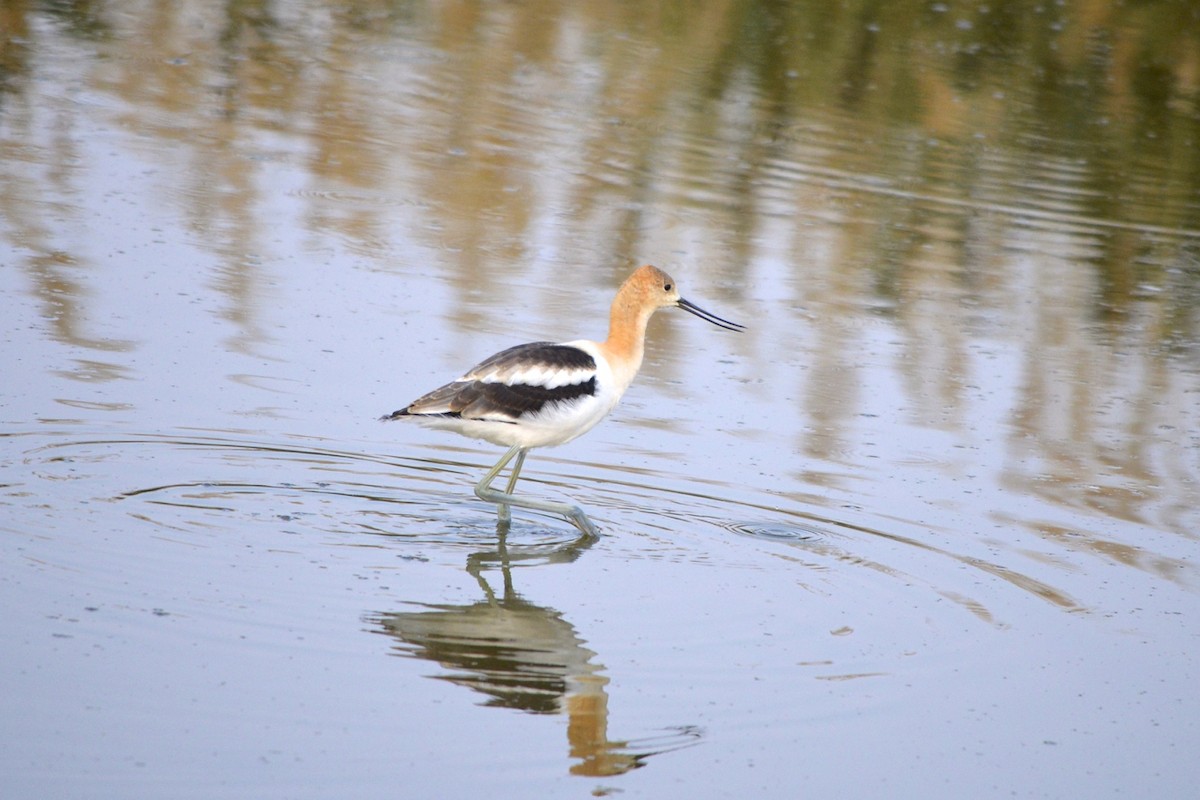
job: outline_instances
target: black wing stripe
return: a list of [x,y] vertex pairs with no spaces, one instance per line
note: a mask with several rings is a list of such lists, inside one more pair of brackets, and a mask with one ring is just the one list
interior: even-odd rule
[[595,377],[584,382],[556,387],[551,389],[539,385],[519,384],[512,385],[487,382],[475,382],[461,392],[453,405],[453,411],[463,418],[494,418],[501,416],[516,420],[526,415],[538,413],[548,406],[571,401],[595,394],[596,386]]

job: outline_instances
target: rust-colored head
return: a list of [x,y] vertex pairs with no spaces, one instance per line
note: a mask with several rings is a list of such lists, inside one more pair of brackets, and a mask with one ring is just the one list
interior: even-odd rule
[[700,308],[681,297],[676,283],[672,277],[660,269],[652,265],[646,265],[639,268],[627,278],[619,291],[614,304],[614,310],[618,304],[625,310],[635,312],[638,316],[651,314],[660,307],[679,307],[719,327],[735,331],[743,330],[744,326],[728,321]]

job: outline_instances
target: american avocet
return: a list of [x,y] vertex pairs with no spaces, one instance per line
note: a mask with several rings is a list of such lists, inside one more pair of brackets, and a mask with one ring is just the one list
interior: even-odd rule
[[[596,528],[577,505],[514,496],[514,489],[529,448],[561,445],[587,432],[612,410],[631,383],[643,361],[645,332],[649,318],[658,308],[676,306],[725,329],[739,331],[744,327],[716,316],[681,298],[674,280],[658,268],[647,264],[634,272],[619,289],[611,306],[609,334],[604,342],[577,340],[562,343],[536,342],[510,347],[481,362],[460,378],[433,391],[381,419],[386,420],[412,418],[430,427],[445,429],[510,448],[479,482],[474,491],[483,500],[498,504],[501,523],[510,520],[509,505],[561,513],[588,535],[597,535]],[[491,488],[491,483],[515,456],[516,460],[504,492]]]

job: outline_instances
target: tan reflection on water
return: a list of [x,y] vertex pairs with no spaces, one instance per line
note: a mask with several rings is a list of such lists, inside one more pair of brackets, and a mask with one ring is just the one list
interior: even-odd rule
[[[444,272],[456,296],[450,328],[466,332],[489,326],[481,295],[503,308],[547,265],[586,273],[588,287],[611,289],[634,261],[678,256],[734,301],[793,300],[811,314],[815,340],[797,406],[805,458],[842,464],[864,393],[856,332],[863,319],[882,314],[901,340],[904,401],[916,422],[944,432],[970,430],[966,397],[989,362],[971,349],[986,337],[1018,341],[1022,364],[1005,438],[1004,486],[1061,505],[1186,533],[1193,519],[1196,444],[1178,441],[1196,417],[1194,385],[1200,209],[1194,119],[1200,112],[1200,35],[1189,4],[1127,4],[1089,0],[1056,4],[766,4],[728,0],[704,3],[270,3],[136,2],[56,6],[49,20],[31,4],[4,5],[0,206],[6,233],[49,319],[47,336],[90,350],[125,352],[131,342],[86,332],[88,292],[72,275],[96,271],[95,256],[58,229],[87,216],[79,191],[99,165],[81,162],[75,143],[99,120],[163,170],[162,203],[179,210],[189,238],[220,262],[212,278],[239,353],[265,352],[264,282],[278,232],[273,210],[281,193],[300,201],[307,230],[282,236],[329,234],[382,270]],[[738,356],[762,375],[778,369],[778,351],[748,335]],[[85,381],[121,378],[123,364],[91,359],[67,370]],[[573,328],[569,312],[547,308],[543,327]],[[49,76],[50,91],[28,80],[33,72]],[[813,470],[806,477],[832,484],[831,471]],[[781,271],[787,269],[783,287],[762,286]]]

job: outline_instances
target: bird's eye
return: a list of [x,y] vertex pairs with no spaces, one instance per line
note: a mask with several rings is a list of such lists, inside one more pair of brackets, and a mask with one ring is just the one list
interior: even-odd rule
[[673,288],[671,283],[666,283],[663,288],[665,292],[670,292]]

